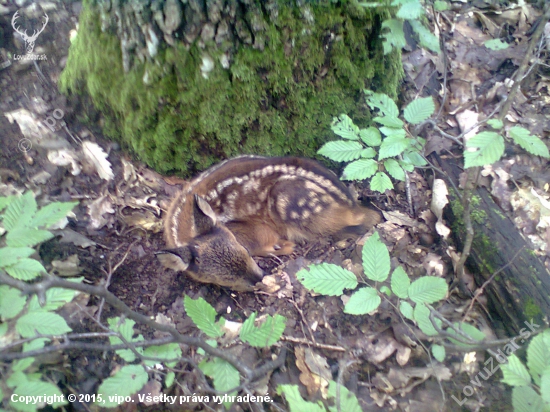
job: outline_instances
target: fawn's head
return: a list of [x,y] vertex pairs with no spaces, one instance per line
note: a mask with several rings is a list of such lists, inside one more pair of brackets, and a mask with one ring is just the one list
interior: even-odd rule
[[251,291],[256,283],[262,280],[263,273],[246,249],[238,242],[233,233],[222,224],[218,222],[215,214],[211,207],[202,197],[195,195],[193,201],[192,222],[193,230],[196,235],[186,244],[180,247],[159,252],[157,256],[164,266],[180,271],[184,271],[197,281],[205,283],[213,283],[230,288],[237,291]]

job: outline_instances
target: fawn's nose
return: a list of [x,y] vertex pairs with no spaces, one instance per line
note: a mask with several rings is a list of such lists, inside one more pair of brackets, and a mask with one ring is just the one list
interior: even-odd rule
[[262,280],[264,276],[264,272],[263,271],[257,264],[254,260],[252,260],[252,264],[250,270],[249,269],[250,277],[257,281],[261,281]]

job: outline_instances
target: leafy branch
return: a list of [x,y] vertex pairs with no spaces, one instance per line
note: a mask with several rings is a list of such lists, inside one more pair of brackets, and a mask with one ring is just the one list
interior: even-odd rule
[[[45,299],[45,292],[52,288],[60,288],[78,291],[102,298],[110,305],[127,318],[133,320],[158,331],[170,334],[173,342],[179,343],[200,348],[210,355],[221,358],[234,366],[245,379],[250,382],[265,374],[264,368],[270,369],[274,368],[273,363],[269,362],[265,363],[262,367],[252,370],[233,356],[219,349],[213,347],[205,340],[180,334],[174,327],[156,322],[148,317],[132,310],[122,301],[113,294],[101,286],[96,286],[71,282],[49,274],[44,280],[33,284],[29,284],[12,278],[8,276],[0,271],[0,283],[17,289],[21,291],[24,296],[36,295],[40,298]],[[0,353],[0,359],[7,355],[2,350]]]
[[[427,163],[422,154],[425,142],[423,138],[413,136],[409,131],[408,125],[399,118],[399,110],[396,104],[385,94],[365,90],[366,101],[372,110],[379,110],[379,115],[373,118],[373,122],[379,123],[380,127],[359,128],[347,115],[343,114],[333,120],[331,128],[342,140],[328,142],[319,149],[318,153],[338,162],[350,162],[343,170],[342,180],[359,180],[370,179],[370,186],[371,190],[383,193],[394,188],[389,175],[395,179],[405,181],[407,172],[413,171],[415,167],[425,166]],[[435,109],[432,98],[420,98],[411,102],[403,111],[403,118],[409,124],[414,125],[422,123],[432,115]]]
[[[0,248],[0,318],[0,337],[8,338],[0,349],[0,360],[12,361],[2,367],[7,387],[0,387],[0,399],[6,395],[5,389],[22,396],[61,395],[60,389],[52,382],[42,379],[42,373],[31,373],[36,357],[44,354],[73,349],[101,351],[113,351],[127,363],[140,362],[123,366],[112,376],[105,379],[99,387],[99,393],[106,395],[130,396],[140,390],[149,379],[147,369],[160,362],[165,364],[168,370],[165,377],[167,388],[173,384],[175,377],[173,369],[178,362],[186,362],[196,370],[207,393],[222,394],[247,388],[251,382],[283,364],[286,354],[284,347],[277,360],[266,362],[258,368],[251,369],[227,351],[212,346],[212,342],[180,334],[173,326],[158,323],[146,316],[132,310],[123,302],[107,290],[111,275],[127,256],[128,251],[120,262],[106,272],[108,282],[100,286],[82,284],[82,278],[66,280],[47,273],[41,262],[34,258],[36,245],[53,237],[49,229],[62,225],[66,215],[77,203],[53,203],[39,209],[31,191],[21,196],[0,197],[0,217],[6,231],[0,239],[6,246]],[[105,302],[120,312],[121,317],[109,318],[106,326],[100,321],[101,309],[92,319],[103,332],[74,333],[63,317],[54,312],[72,300],[79,291],[100,298],[100,309]],[[242,340],[259,347],[271,345],[278,340],[284,329],[284,317],[278,316],[271,318],[262,326],[254,326],[254,316],[248,320],[247,333],[241,332]],[[224,365],[232,370],[234,378],[221,388],[218,384],[220,375],[215,372],[206,374],[213,378],[215,389],[210,386],[201,368],[193,359],[182,356],[181,344],[196,347],[211,356],[210,365]],[[134,327],[138,322],[155,330],[170,335],[160,339],[145,340],[141,334],[135,332]],[[82,342],[83,339],[108,339],[110,344]],[[101,404],[107,407],[117,406],[116,401],[107,400]],[[21,410],[21,404],[9,402],[14,409]],[[52,405],[57,408],[67,402],[63,400]],[[34,410],[40,406],[27,406],[24,410]]]

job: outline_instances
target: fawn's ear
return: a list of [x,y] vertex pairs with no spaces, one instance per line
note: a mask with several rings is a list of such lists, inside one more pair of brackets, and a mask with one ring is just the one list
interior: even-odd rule
[[197,235],[203,235],[208,233],[212,231],[217,223],[217,218],[214,212],[211,207],[203,198],[196,194],[195,194],[194,198],[193,213],[193,221],[195,229]]
[[187,270],[192,258],[192,254],[189,246],[180,247],[180,248],[165,250],[156,253],[156,255],[159,260],[164,267],[172,269],[176,271],[183,271]]

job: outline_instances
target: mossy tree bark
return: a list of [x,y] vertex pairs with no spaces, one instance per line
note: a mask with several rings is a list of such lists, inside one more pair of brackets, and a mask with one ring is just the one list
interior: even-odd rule
[[188,174],[207,167],[219,159],[242,153],[274,155],[296,154],[313,157],[321,144],[334,137],[330,129],[331,118],[345,112],[361,125],[369,118],[363,94],[363,88],[371,88],[394,96],[402,71],[398,52],[384,56],[380,37],[381,21],[389,17],[388,10],[363,8],[354,1],[209,0],[86,1],[83,5],[78,34],[71,47],[69,59],[60,81],[60,90],[70,93],[90,95],[94,104],[105,116],[105,132],[133,149],[139,157],[161,172],[177,172]]
[[[484,187],[478,187],[474,192],[474,199],[471,215],[475,235],[470,256],[467,262],[478,286],[486,284],[484,292],[488,299],[488,306],[495,322],[510,335],[518,335],[526,326],[525,322],[533,322],[539,325],[547,324],[550,311],[550,278],[548,270],[523,237],[513,223],[496,203]],[[460,201],[454,192],[450,192],[451,208],[447,208],[447,220],[453,222],[453,228],[459,248],[463,247],[465,232],[462,222],[463,209]],[[439,158],[439,166],[455,181],[459,181],[459,175],[463,169],[453,160]]]

